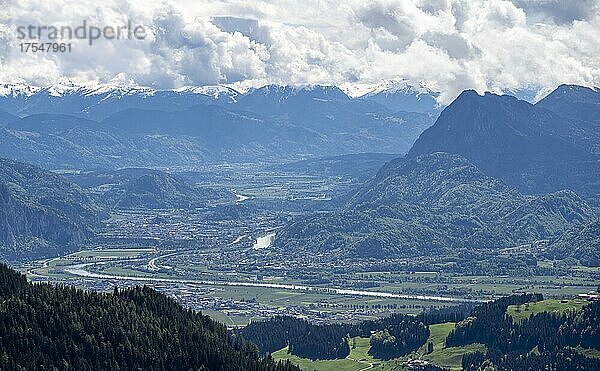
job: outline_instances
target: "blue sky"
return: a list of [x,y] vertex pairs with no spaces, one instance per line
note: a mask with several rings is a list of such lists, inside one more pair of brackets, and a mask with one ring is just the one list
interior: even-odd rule
[[[465,0],[339,1],[317,0],[293,1],[192,0],[172,1],[133,0],[75,1],[3,0],[3,6],[9,11],[0,13],[0,81],[7,83],[22,83],[40,86],[70,81],[80,84],[104,84],[137,85],[165,88],[223,83],[239,86],[256,86],[272,83],[297,85],[326,84],[360,87],[386,80],[407,80],[413,84],[421,84],[441,92],[440,100],[448,102],[464,89],[500,91],[534,90],[543,93],[561,83],[575,83],[590,86],[600,86],[600,0]],[[16,31],[18,26],[35,25],[78,26],[84,20],[99,27],[124,24],[129,20],[148,28],[149,34],[145,40],[100,40],[90,47],[83,41],[74,41],[71,53],[21,53]]]

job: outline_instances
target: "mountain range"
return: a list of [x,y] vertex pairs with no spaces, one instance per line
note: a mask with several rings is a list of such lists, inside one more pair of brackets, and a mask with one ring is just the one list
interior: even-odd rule
[[114,113],[127,109],[152,107],[157,110],[172,111],[188,108],[200,104],[221,103],[225,104],[235,102],[235,97],[239,94],[236,90],[223,86],[188,87],[172,90],[160,90],[144,87],[101,86],[93,87],[87,87],[70,84],[55,85],[44,87],[35,87],[18,84],[5,84],[0,86],[0,106],[4,110],[13,115],[21,117],[39,113],[54,114],[67,114],[99,121]]
[[200,104],[237,105],[238,102],[245,101],[244,105],[254,111],[255,107],[281,103],[290,99],[297,102],[308,99],[324,100],[373,101],[387,107],[392,111],[399,111],[435,114],[443,107],[436,102],[438,94],[425,87],[413,87],[405,81],[386,81],[361,90],[357,94],[346,87],[342,89],[334,86],[316,85],[301,87],[295,87],[279,85],[268,85],[258,88],[240,90],[224,85],[192,86],[168,90],[145,87],[127,87],[116,85],[104,85],[88,87],[68,83],[43,87],[36,87],[23,84],[0,84],[0,106],[6,113],[21,117],[37,113],[59,113],[85,117],[99,122],[112,114],[129,108],[149,108],[165,111],[174,111],[192,107]]
[[[225,86],[213,86],[172,90],[158,90],[142,88],[55,86],[40,88],[16,85],[1,85],[0,90],[0,156],[28,162],[45,168],[74,169],[113,169],[123,167],[192,166],[196,163],[232,161],[254,162],[258,161],[281,162],[317,157],[374,151],[396,153],[406,153],[420,133],[433,124],[439,107],[429,100],[431,111],[422,105],[417,109],[410,103],[390,108],[368,97],[352,98],[335,86],[314,86],[302,88],[269,85],[242,93]],[[412,96],[424,101],[426,94],[406,89],[386,92],[389,97],[401,96],[407,99]]]
[[535,106],[549,110],[561,116],[566,118],[597,123],[600,122],[600,92],[597,88],[593,89],[592,88],[575,85],[562,84],[551,93],[538,102]]

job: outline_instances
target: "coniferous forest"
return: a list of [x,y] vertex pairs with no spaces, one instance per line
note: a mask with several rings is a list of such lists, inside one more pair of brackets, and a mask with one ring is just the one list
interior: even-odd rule
[[572,311],[561,314],[548,312],[544,312],[536,314],[517,322],[505,313],[509,304],[522,304],[528,302],[533,298],[541,299],[541,295],[523,295],[504,298],[475,308],[472,316],[460,322],[455,329],[448,336],[446,343],[449,347],[477,342],[486,344],[505,353],[516,351],[526,352],[537,346],[539,351],[550,351],[563,347],[575,347],[580,346],[587,348],[600,349],[600,302],[593,302],[585,306],[579,311]]
[[298,318],[279,316],[266,321],[253,322],[237,332],[239,336],[256,344],[262,353],[270,353],[288,346],[290,353],[304,358],[317,359],[337,359],[346,357],[351,351],[347,341],[350,326],[342,324],[317,325]]
[[430,333],[428,327],[421,322],[410,319],[405,319],[395,324],[389,325],[385,329],[374,332],[371,336],[370,341],[371,346],[369,353],[375,357],[381,359],[389,359],[396,358],[417,350],[428,338]]
[[514,352],[506,354],[496,351],[489,351],[486,356],[479,352],[465,355],[463,357],[462,364],[463,370],[468,371],[485,370],[489,369],[494,370],[560,370],[568,371],[575,370],[596,370],[600,369],[600,363],[598,359],[587,357],[568,348],[565,348],[551,352],[544,352],[539,354],[527,353],[518,353]]
[[260,357],[254,345],[229,335],[226,327],[196,312],[184,309],[173,300],[147,287],[139,287],[106,293],[99,293],[68,287],[28,283],[25,277],[0,263],[0,370],[156,370],[160,369],[183,370],[299,370],[291,364],[277,364],[269,357]]

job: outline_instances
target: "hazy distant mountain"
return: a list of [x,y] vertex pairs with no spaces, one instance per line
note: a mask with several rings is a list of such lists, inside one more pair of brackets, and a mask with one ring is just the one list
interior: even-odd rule
[[340,254],[380,257],[393,256],[427,255],[453,248],[489,248],[508,247],[541,239],[556,238],[573,226],[580,225],[593,219],[593,212],[577,195],[567,190],[539,196],[526,196],[496,179],[485,175],[469,161],[457,155],[445,153],[435,153],[406,159],[400,158],[387,163],[372,181],[368,182],[351,197],[342,211],[318,214],[300,218],[278,233],[275,242],[277,246],[290,251],[307,249],[311,251],[336,251]]
[[600,90],[574,85],[561,85],[554,91],[537,103],[534,107],[548,110],[553,112],[564,119],[565,123],[558,134],[570,138],[578,144],[583,146],[589,151],[596,155],[600,155]]
[[4,111],[0,110],[0,127],[1,127],[17,119],[17,117],[8,113]]
[[390,81],[382,83],[371,91],[361,96],[359,99],[376,102],[392,110],[396,111],[417,112],[437,116],[443,107],[435,100],[439,94],[434,92],[427,88],[423,87],[416,87],[409,85],[405,82],[401,81]]
[[13,120],[4,127],[8,129],[16,131],[29,132],[36,132],[45,134],[54,133],[71,130],[78,128],[86,128],[94,130],[100,129],[97,122],[74,116],[62,114],[56,114],[40,113]]
[[547,109],[563,117],[576,119],[584,121],[600,122],[600,89],[596,89],[575,85],[561,85],[555,90],[537,103],[536,107]]
[[145,163],[151,158],[168,153],[174,161],[182,160],[176,156],[202,156],[201,150],[195,150],[184,141],[177,143],[171,143],[163,138],[150,136],[138,138],[132,137],[117,129],[104,127],[100,123],[77,117],[65,115],[47,114],[38,114],[19,119],[0,129],[0,156],[27,162],[49,169],[65,168],[88,169],[133,166]]
[[[240,97],[238,103],[232,108],[249,112],[253,112],[269,122],[276,122],[282,125],[294,125],[318,133],[329,148],[334,142],[346,148],[346,151],[323,151],[318,155],[334,155],[348,153],[383,151],[402,153],[406,152],[420,133],[432,124],[433,120],[428,114],[406,112],[399,108],[390,109],[374,101],[350,98],[338,87],[317,85],[303,88],[273,85],[268,85],[261,88],[252,90]],[[396,148],[389,147],[395,142]]]
[[267,85],[260,88],[250,90],[240,98],[234,109],[253,113],[268,121],[290,124],[321,131],[344,130],[350,131],[359,127],[380,126],[378,114],[384,116],[394,113],[381,105],[373,104],[366,104],[357,100],[353,100],[337,87],[333,86],[322,86],[318,85],[300,88],[276,85]]
[[[309,155],[313,156],[357,152],[379,147],[389,149],[398,147],[407,149],[409,145],[399,134],[409,123],[396,123],[375,119],[362,121],[354,119],[363,129],[356,129],[351,121],[329,119],[330,125],[321,126],[315,122],[297,121],[267,117],[246,112],[236,112],[216,106],[197,106],[186,110],[174,112],[166,112],[134,109],[120,112],[107,118],[103,123],[105,127],[111,127],[124,132],[129,136],[161,138],[175,142],[189,141],[202,151],[210,161],[257,161],[266,160],[275,161]],[[182,163],[175,156],[171,156],[172,164]],[[421,125],[421,121],[413,120],[415,126]]]
[[0,254],[7,255],[46,254],[75,247],[93,236],[92,227],[100,219],[100,207],[87,196],[80,187],[59,176],[30,165],[5,159],[0,159]]
[[133,208],[150,209],[183,209],[200,207],[221,202],[231,202],[236,199],[235,195],[231,192],[209,188],[192,186],[177,176],[156,170],[139,168],[131,168],[108,172],[102,171],[96,171],[88,173],[67,174],[66,177],[86,188],[110,209],[129,209]]
[[192,166],[197,163],[229,161],[257,162],[261,161],[282,162],[305,158],[378,151],[404,153],[409,149],[420,133],[434,122],[428,114],[392,110],[372,101],[351,99],[337,87],[319,86],[300,88],[271,85],[249,91],[243,95],[225,87],[202,87],[164,91],[142,88],[99,87],[94,89],[71,86],[56,86],[41,88],[4,84],[0,89],[0,109],[26,116],[16,120],[8,113],[8,123],[0,126],[0,156],[26,161],[46,168],[109,169],[124,167],[155,167],[181,165]]
[[465,91],[450,105],[441,114],[434,125],[422,133],[409,152],[409,157],[441,151],[459,154],[469,159],[487,174],[501,179],[525,192],[532,193],[544,193],[566,188],[572,189],[589,199],[600,199],[600,188],[592,186],[600,177],[600,163],[590,147],[590,139],[598,135],[594,128],[586,123],[562,117],[546,109],[540,108],[510,96],[500,96],[490,93],[480,96],[474,91]]
[[318,85],[300,88],[278,85],[267,85],[260,88],[251,89],[244,95],[239,97],[238,105],[245,109],[253,112],[274,114],[277,113],[284,113],[288,111],[295,111],[311,105],[317,102],[327,103],[328,102],[347,102],[351,99],[344,92],[337,87],[333,86],[324,86]]

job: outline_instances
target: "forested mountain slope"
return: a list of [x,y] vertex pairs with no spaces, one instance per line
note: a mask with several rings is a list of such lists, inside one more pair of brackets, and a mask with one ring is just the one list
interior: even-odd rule
[[[472,162],[486,174],[500,179],[523,192],[533,194],[552,192],[563,189],[571,189],[595,205],[600,205],[600,188],[596,187],[600,179],[600,161],[598,147],[600,127],[593,117],[600,114],[599,104],[585,104],[586,111],[580,111],[581,115],[574,117],[568,112],[560,109],[572,100],[570,107],[579,107],[576,94],[561,95],[564,99],[554,104],[550,103],[559,92],[551,93],[547,103],[540,102],[535,106],[511,96],[500,96],[490,93],[481,96],[471,90],[462,93],[443,111],[433,126],[423,132],[409,152],[408,158],[440,151],[459,154]],[[551,105],[554,111],[548,110]]]
[[413,158],[400,158],[387,163],[372,181],[367,183],[351,196],[341,211],[316,214],[298,219],[278,233],[275,244],[286,251],[302,250],[331,252],[370,257],[428,255],[454,248],[493,248],[508,247],[543,239],[557,238],[570,228],[594,220],[591,208],[573,192],[563,191],[537,196],[525,195],[497,179],[485,175],[474,165],[463,157],[446,153],[434,153]]
[[0,158],[0,255],[18,255],[54,252],[74,247],[93,236],[92,228],[101,218],[101,208],[78,186],[60,176],[27,164]]
[[29,284],[23,276],[0,263],[0,369],[6,370],[23,369],[134,370],[256,370],[299,370],[295,366],[276,364],[268,358],[260,358],[254,345],[231,337],[224,326],[196,312],[185,310],[173,300],[148,288],[117,290],[112,293],[101,293],[85,291],[69,287]]

